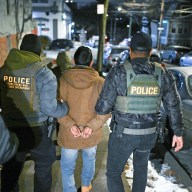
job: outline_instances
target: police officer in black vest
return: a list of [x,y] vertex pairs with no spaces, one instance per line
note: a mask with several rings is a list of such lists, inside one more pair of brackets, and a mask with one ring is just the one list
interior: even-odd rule
[[1,179],[2,181],[1,192],[19,192],[18,182],[25,160],[27,152],[30,152],[32,160],[35,162],[34,171],[34,192],[51,192],[52,180],[52,165],[56,158],[56,151],[55,146],[50,136],[50,125],[48,120],[50,116],[56,118],[65,116],[68,112],[68,105],[64,102],[62,103],[57,100],[57,81],[55,76],[50,69],[49,70],[43,61],[42,61],[40,56],[42,51],[41,42],[38,36],[34,34],[26,34],[23,39],[20,48],[20,50],[15,48],[11,49],[3,65],[0,70],[0,88],[2,115],[8,129],[16,134],[19,141],[19,147],[17,153],[7,162],[3,164]]
[[161,102],[168,108],[168,112],[174,134],[172,144],[176,151],[180,150],[183,146],[183,140],[182,136],[183,132],[183,119],[181,109],[181,101],[176,88],[174,79],[171,73],[164,68],[162,68],[160,64],[151,62],[149,60],[152,48],[152,41],[149,35],[142,32],[138,32],[132,37],[130,47],[130,60],[125,62],[123,65],[118,65],[112,68],[106,78],[102,92],[96,106],[97,113],[101,115],[111,112],[112,114],[112,118],[110,126],[112,132],[110,133],[108,147],[107,172],[106,171],[107,180],[107,184],[109,192],[124,192],[124,189],[121,177],[125,164],[132,153],[133,155],[133,160],[134,174],[133,179],[132,192],[144,192],[146,187],[147,179],[148,160],[150,151],[154,146],[157,138],[157,132],[156,128],[160,115],[159,111]]

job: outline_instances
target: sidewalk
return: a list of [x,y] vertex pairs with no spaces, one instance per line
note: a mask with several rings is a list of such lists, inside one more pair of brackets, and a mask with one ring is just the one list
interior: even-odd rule
[[[105,173],[106,171],[106,166],[107,150],[107,146],[109,133],[109,129],[107,125],[103,125],[103,136],[102,141],[98,146],[96,160],[96,171],[95,176],[92,183],[93,187],[93,192],[107,192],[106,179]],[[24,168],[21,175],[19,183],[20,187],[20,192],[33,192],[33,181],[34,165],[33,161],[30,160],[25,162]],[[53,173],[52,192],[62,192],[62,188],[61,175],[59,161],[58,159],[54,164],[53,167]],[[81,153],[79,153],[76,170],[75,173],[75,177],[77,188],[81,185],[80,179],[81,169],[81,164],[82,162],[80,157]],[[126,192],[130,192],[127,180],[126,179],[124,173],[123,176],[123,180]],[[57,150],[58,156],[60,153],[60,149],[57,145]]]

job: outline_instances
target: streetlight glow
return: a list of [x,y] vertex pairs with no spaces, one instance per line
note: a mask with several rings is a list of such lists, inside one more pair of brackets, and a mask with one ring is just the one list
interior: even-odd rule
[[122,11],[122,8],[120,7],[118,7],[118,11]]

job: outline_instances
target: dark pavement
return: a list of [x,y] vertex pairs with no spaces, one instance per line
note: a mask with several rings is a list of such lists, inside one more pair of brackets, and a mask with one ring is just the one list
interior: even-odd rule
[[[106,179],[106,178],[105,174],[106,170],[107,146],[109,133],[109,129],[107,125],[107,124],[103,126],[103,136],[102,141],[98,146],[96,160],[96,171],[95,176],[92,183],[93,187],[92,192],[107,192]],[[21,175],[19,183],[20,187],[20,192],[33,192],[33,183],[34,165],[33,161],[30,160],[25,162],[24,168]],[[53,165],[53,172],[52,170],[53,177],[52,188],[52,192],[62,192],[62,188],[61,175],[59,161],[58,159]],[[81,156],[81,152],[80,152],[78,157],[76,170],[75,173],[76,186],[79,187],[81,183],[80,178],[81,170],[81,166],[82,162],[80,156]],[[126,192],[130,192],[129,186],[124,174],[123,175],[123,180]],[[57,146],[57,151],[58,157],[60,154],[60,147]]]

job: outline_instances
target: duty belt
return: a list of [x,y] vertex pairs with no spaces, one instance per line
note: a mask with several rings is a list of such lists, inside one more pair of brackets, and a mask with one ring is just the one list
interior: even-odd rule
[[140,129],[136,129],[124,128],[123,132],[124,134],[135,135],[142,135],[151,134],[156,132],[156,127],[151,127],[153,128]]
[[156,132],[157,131],[156,124],[155,122],[149,123],[150,122],[146,123],[134,122],[128,125],[128,122],[126,121],[119,120],[119,122],[112,121],[111,124],[112,131],[115,132],[118,136],[122,136],[122,134],[135,135],[143,135],[152,134]]

